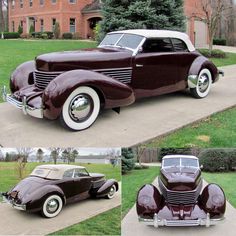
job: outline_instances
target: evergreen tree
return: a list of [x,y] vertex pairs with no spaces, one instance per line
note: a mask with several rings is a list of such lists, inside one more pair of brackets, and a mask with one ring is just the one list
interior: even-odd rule
[[122,151],[122,174],[125,174],[133,169],[134,169],[135,165],[135,156],[131,148],[123,148]]
[[183,0],[119,0],[104,0],[102,8],[104,18],[101,23],[100,39],[103,38],[106,33],[117,30],[132,29],[170,29],[175,30],[184,31],[185,27],[185,18],[183,10]]

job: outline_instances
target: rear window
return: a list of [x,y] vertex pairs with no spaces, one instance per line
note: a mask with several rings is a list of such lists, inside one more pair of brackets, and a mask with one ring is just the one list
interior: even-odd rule
[[188,50],[187,45],[183,41],[179,39],[174,38],[172,39],[171,39],[173,44],[174,50],[178,52],[188,52]]

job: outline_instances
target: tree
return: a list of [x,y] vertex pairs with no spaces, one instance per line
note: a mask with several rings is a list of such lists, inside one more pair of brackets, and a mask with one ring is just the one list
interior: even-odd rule
[[18,32],[20,36],[23,32],[23,29],[21,25],[18,26]]
[[8,26],[7,28],[8,22],[8,0],[0,0],[0,32],[2,32],[6,30],[7,30]]
[[173,29],[177,30],[184,31],[185,27],[185,18],[183,10],[183,0],[150,0],[146,1],[142,0],[103,0],[102,10],[104,18],[101,22],[101,26],[100,39],[103,38],[106,33],[111,31],[129,29]]
[[42,162],[44,154],[43,150],[40,148],[37,150],[36,157],[39,162]]
[[122,174],[126,174],[127,173],[133,169],[134,169],[135,165],[135,156],[131,148],[122,148]]
[[118,163],[118,159],[120,155],[120,150],[118,149],[112,148],[107,151],[107,155],[109,158],[111,164],[114,168]]
[[213,40],[220,22],[222,14],[228,10],[233,7],[228,3],[228,1],[226,0],[201,0],[196,2],[196,8],[195,6],[196,11],[194,14],[195,18],[206,23],[208,31],[209,39],[209,50],[212,51],[213,47]]
[[54,36],[57,40],[60,36],[60,26],[58,22],[56,22],[53,30]]
[[66,160],[68,164],[71,162],[75,162],[75,158],[76,159],[78,155],[78,151],[76,149],[72,148],[67,148],[63,150],[62,155],[63,161],[66,162]]
[[51,150],[50,156],[53,160],[54,164],[57,164],[57,160],[61,151],[61,148],[51,148],[48,150]]

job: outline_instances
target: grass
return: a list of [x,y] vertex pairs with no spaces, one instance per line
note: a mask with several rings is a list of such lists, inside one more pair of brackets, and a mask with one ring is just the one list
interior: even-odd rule
[[121,235],[121,220],[120,216],[121,212],[121,207],[118,207],[113,209],[99,215],[91,218],[80,223],[69,227],[51,234],[49,235]]
[[69,40],[33,40],[35,41],[27,40],[0,40],[0,79],[1,77],[0,84],[0,88],[4,85],[8,86],[9,82],[9,78],[14,69],[20,64],[29,60],[33,60],[37,56],[44,53],[60,51],[67,50],[77,50],[83,48],[89,48],[96,47],[96,42],[81,41]]
[[[12,162],[0,162],[0,192],[5,192],[7,191],[12,187],[19,182],[19,180],[16,171],[16,163]],[[76,163],[77,165],[81,165],[85,167],[86,167],[89,172],[101,173],[105,174],[107,179],[113,178],[120,182],[121,178],[120,166],[114,167],[111,166],[113,165],[99,164],[92,164]],[[27,163],[26,167],[25,176],[29,175],[32,171],[37,165],[46,164],[44,163]]]
[[236,125],[236,107],[235,107],[225,111],[215,114],[204,120],[187,126],[168,135],[161,138],[157,138],[146,144],[147,147],[174,147],[178,148],[197,147],[207,148],[214,147],[218,148],[223,147],[236,147],[236,129],[232,128]]
[[137,194],[139,189],[145,184],[152,183],[155,178],[159,173],[160,168],[158,167],[150,167],[149,169],[135,170],[134,170],[130,173],[122,176],[122,218],[124,217],[133,206],[135,203]]
[[236,53],[226,53],[226,58],[211,58],[210,60],[218,67],[220,67],[230,65],[236,64]]
[[227,199],[236,209],[236,190],[235,192],[236,186],[236,180],[235,182],[236,176],[236,172],[222,173],[208,173],[204,172],[203,175],[204,179],[209,183],[215,183],[221,186],[223,189],[225,193]]

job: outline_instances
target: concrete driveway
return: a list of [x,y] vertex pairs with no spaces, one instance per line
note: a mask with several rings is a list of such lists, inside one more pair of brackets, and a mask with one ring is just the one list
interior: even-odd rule
[[[226,217],[225,221],[215,226],[210,226],[212,227],[207,228],[203,226],[195,227],[163,227],[155,228],[151,226],[147,226],[141,223],[139,223],[138,218],[136,212],[136,205],[131,209],[125,217],[122,222],[122,236],[127,236],[131,235],[140,236],[146,235],[151,236],[168,236],[172,235],[177,236],[181,236],[185,235],[192,236],[207,236],[211,235],[218,236],[234,236],[236,232],[234,232],[236,225],[236,209],[234,208],[227,202],[226,212],[225,217]],[[157,183],[157,179],[152,183],[158,187]]]
[[38,214],[31,214],[21,211],[16,210],[14,209],[6,203],[0,203],[0,214],[1,218],[0,223],[0,235],[45,235],[51,233],[80,222],[90,218],[120,205],[121,205],[121,191],[119,191],[113,199],[89,199],[78,203],[70,204],[62,209],[62,212],[56,217],[51,219],[47,219],[42,217]]
[[0,104],[0,125],[1,129],[0,136],[0,145],[7,147],[29,146],[33,147],[48,146],[56,146],[65,147],[72,146],[95,147],[126,147],[141,143],[154,138],[175,130],[193,122],[208,116],[214,113],[236,105],[236,65],[223,68],[225,72],[225,77],[213,85],[211,92],[207,98],[203,99],[195,99],[185,92],[176,93],[148,99],[144,99],[128,107],[122,108],[120,116],[111,110],[107,110],[101,113],[98,119],[93,126],[84,131],[78,132],[72,132],[62,128],[58,122],[38,119],[23,115],[22,112],[6,103]]

